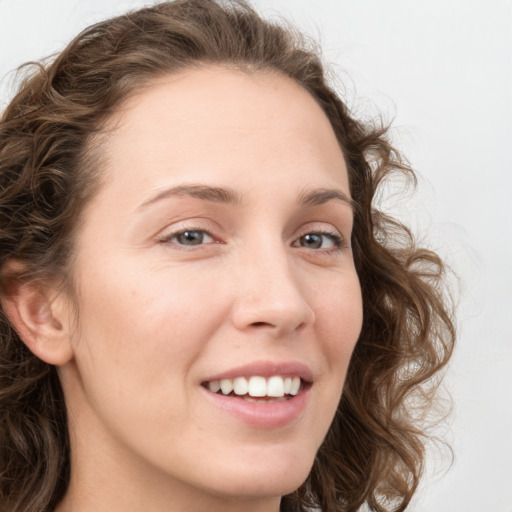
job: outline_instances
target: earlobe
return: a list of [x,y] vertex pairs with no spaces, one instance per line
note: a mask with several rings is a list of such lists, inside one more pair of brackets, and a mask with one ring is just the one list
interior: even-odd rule
[[39,358],[49,364],[60,366],[70,361],[73,355],[70,340],[69,318],[63,303],[64,298],[58,293],[38,282],[25,283],[14,277],[8,277],[3,281],[6,285],[1,300],[3,310],[14,328],[30,351]]

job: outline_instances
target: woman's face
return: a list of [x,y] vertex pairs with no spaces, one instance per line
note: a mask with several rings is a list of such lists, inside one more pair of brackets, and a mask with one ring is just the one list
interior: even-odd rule
[[74,270],[80,325],[71,338],[74,359],[59,369],[70,413],[74,475],[109,483],[120,496],[139,485],[195,500],[204,497],[219,499],[271,498],[295,490],[305,479],[337,409],[347,368],[362,322],[361,293],[350,246],[352,219],[346,166],[330,124],[312,97],[291,80],[278,74],[250,74],[213,66],[163,78],[130,99],[111,121],[112,130],[100,146],[105,168],[102,189],[86,208],[78,235]]

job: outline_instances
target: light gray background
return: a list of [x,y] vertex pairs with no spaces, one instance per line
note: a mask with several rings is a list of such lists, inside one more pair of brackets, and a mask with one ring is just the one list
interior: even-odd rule
[[[333,63],[351,105],[356,105],[366,115],[379,108],[387,118],[395,118],[394,141],[404,151],[421,176],[417,195],[389,203],[390,208],[428,238],[432,247],[441,252],[460,276],[459,337],[457,350],[446,381],[455,405],[449,426],[441,429],[456,452],[451,470],[445,452],[437,451],[430,456],[429,475],[411,509],[418,512],[512,512],[512,234],[512,60],[512,0],[254,0],[253,4],[269,16],[280,13],[320,40],[327,60]],[[145,4],[141,1],[99,0],[0,0],[0,109],[4,107],[12,93],[9,71],[25,61],[37,59],[62,48],[81,28],[104,17]]]

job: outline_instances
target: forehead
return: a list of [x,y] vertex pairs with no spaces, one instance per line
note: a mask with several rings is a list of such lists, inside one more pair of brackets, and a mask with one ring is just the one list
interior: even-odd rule
[[109,130],[101,151],[106,157],[107,180],[121,174],[126,187],[135,186],[139,191],[170,179],[187,180],[192,173],[195,181],[220,181],[233,186],[247,187],[252,182],[275,178],[295,182],[299,177],[304,186],[316,186],[319,179],[325,181],[321,186],[343,185],[348,194],[348,178],[342,153],[329,121],[323,111],[312,96],[292,79],[276,72],[250,72],[216,66],[209,66],[159,78],[126,101],[110,121],[114,130]]

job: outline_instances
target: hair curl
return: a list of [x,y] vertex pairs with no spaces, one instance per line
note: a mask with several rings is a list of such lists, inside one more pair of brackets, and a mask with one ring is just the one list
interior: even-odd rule
[[[386,127],[357,121],[327,81],[325,70],[316,48],[295,30],[263,20],[245,1],[179,0],[145,8],[92,26],[78,35],[58,57],[32,66],[0,120],[0,269],[11,259],[24,263],[23,279],[66,278],[73,249],[73,239],[83,207],[98,188],[101,175],[92,142],[121,102],[157,77],[206,64],[216,63],[248,70],[275,70],[292,78],[314,96],[329,119],[345,156],[355,212],[352,246],[362,290],[364,314],[362,332],[354,351],[337,413],[306,482],[295,492],[282,498],[282,510],[305,511],[314,506],[324,511],[355,511],[365,502],[373,512],[404,511],[417,487],[423,467],[425,435],[418,421],[435,394],[438,373],[451,356],[455,335],[449,303],[443,291],[444,264],[435,253],[418,247],[409,229],[381,211],[375,205],[376,193],[389,176],[399,173],[414,181],[414,173],[386,138]],[[66,493],[70,471],[70,450],[63,394],[55,368],[37,359],[25,346],[0,309],[0,509],[12,512],[50,512]],[[0,279],[1,292],[6,294],[4,278]]]

